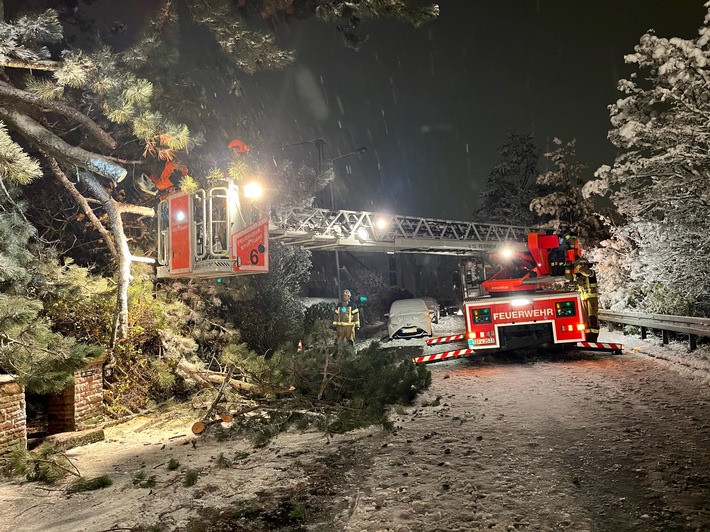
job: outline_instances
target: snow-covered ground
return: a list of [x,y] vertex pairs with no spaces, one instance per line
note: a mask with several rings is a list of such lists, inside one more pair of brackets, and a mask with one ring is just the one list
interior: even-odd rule
[[[562,356],[472,357],[431,365],[433,384],[410,406],[393,409],[394,432],[384,432],[376,427],[341,435],[288,431],[257,450],[245,442],[192,436],[190,428],[195,418],[173,414],[136,418],[127,423],[106,429],[106,440],[67,451],[84,476],[110,475],[114,485],[101,490],[68,495],[58,487],[0,482],[1,530],[11,532],[95,532],[101,530],[216,530],[343,532],[563,531],[586,532],[710,530],[710,355],[702,349],[689,354],[683,342],[661,347],[659,338],[642,341],[637,337],[603,330],[599,341],[625,343],[625,355],[576,352]],[[462,333],[462,317],[448,316],[434,329],[437,336]],[[134,477],[141,471],[156,480],[152,488],[141,487]],[[195,485],[186,485],[184,481],[190,471],[198,473]],[[422,339],[392,343],[404,346],[425,343]],[[180,465],[174,470],[166,466],[172,458]],[[306,516],[303,522],[290,515]]]

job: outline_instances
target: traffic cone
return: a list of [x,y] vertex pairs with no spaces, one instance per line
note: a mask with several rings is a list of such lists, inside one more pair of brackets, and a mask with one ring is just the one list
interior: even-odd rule
[[302,351],[303,347],[302,345],[302,341],[300,340],[299,340],[297,349],[299,352]]

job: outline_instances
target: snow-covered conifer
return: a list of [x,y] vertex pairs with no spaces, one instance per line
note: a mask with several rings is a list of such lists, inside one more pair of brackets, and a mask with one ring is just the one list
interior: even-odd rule
[[533,199],[530,204],[530,209],[544,220],[547,224],[556,229],[565,226],[577,233],[586,247],[590,247],[604,238],[603,228],[599,215],[596,214],[594,201],[583,197],[582,189],[588,179],[586,172],[588,167],[576,159],[576,143],[575,139],[565,144],[559,139],[555,137],[554,142],[559,148],[543,155],[553,164],[553,169],[537,177],[537,184],[544,195]]
[[519,225],[530,225],[537,221],[529,206],[537,191],[536,178],[538,171],[539,150],[535,144],[532,136],[509,132],[505,142],[499,147],[499,161],[491,172],[485,186],[480,195],[480,208],[473,214],[474,220],[486,223],[497,223]]
[[612,165],[600,167],[595,174],[598,180],[587,185],[584,193],[607,195],[629,224],[622,239],[617,233],[613,247],[623,242],[638,250],[619,261],[619,268],[634,274],[626,279],[625,288],[642,296],[630,298],[629,303],[648,311],[666,313],[701,313],[697,303],[706,300],[710,291],[710,222],[708,218],[710,207],[710,129],[707,124],[710,113],[710,1],[708,14],[695,39],[661,38],[652,31],[642,36],[633,53],[625,57],[627,63],[636,66],[630,78],[619,81],[618,87],[624,96],[609,107],[612,127],[608,137],[621,151]]

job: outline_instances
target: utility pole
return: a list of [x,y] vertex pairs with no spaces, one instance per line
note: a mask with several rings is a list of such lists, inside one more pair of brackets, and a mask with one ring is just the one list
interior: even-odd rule
[[[328,168],[332,170],[334,176],[333,181],[331,181],[329,185],[330,189],[331,211],[335,211],[333,184],[335,176],[335,170],[333,162],[354,155],[358,155],[367,151],[367,147],[363,146],[355,149],[355,150],[328,160]],[[340,297],[342,292],[341,274],[339,258],[339,252],[336,248],[335,253],[336,274],[338,293],[338,297]]]

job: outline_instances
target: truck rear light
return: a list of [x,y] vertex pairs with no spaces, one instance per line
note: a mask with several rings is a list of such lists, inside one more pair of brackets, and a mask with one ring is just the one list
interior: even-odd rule
[[474,332],[469,332],[467,335],[468,339],[475,339],[476,335],[476,333]]
[[575,325],[562,325],[560,329],[564,332],[571,332],[575,330],[580,331],[584,331],[586,328],[585,324],[581,323],[579,323]]

